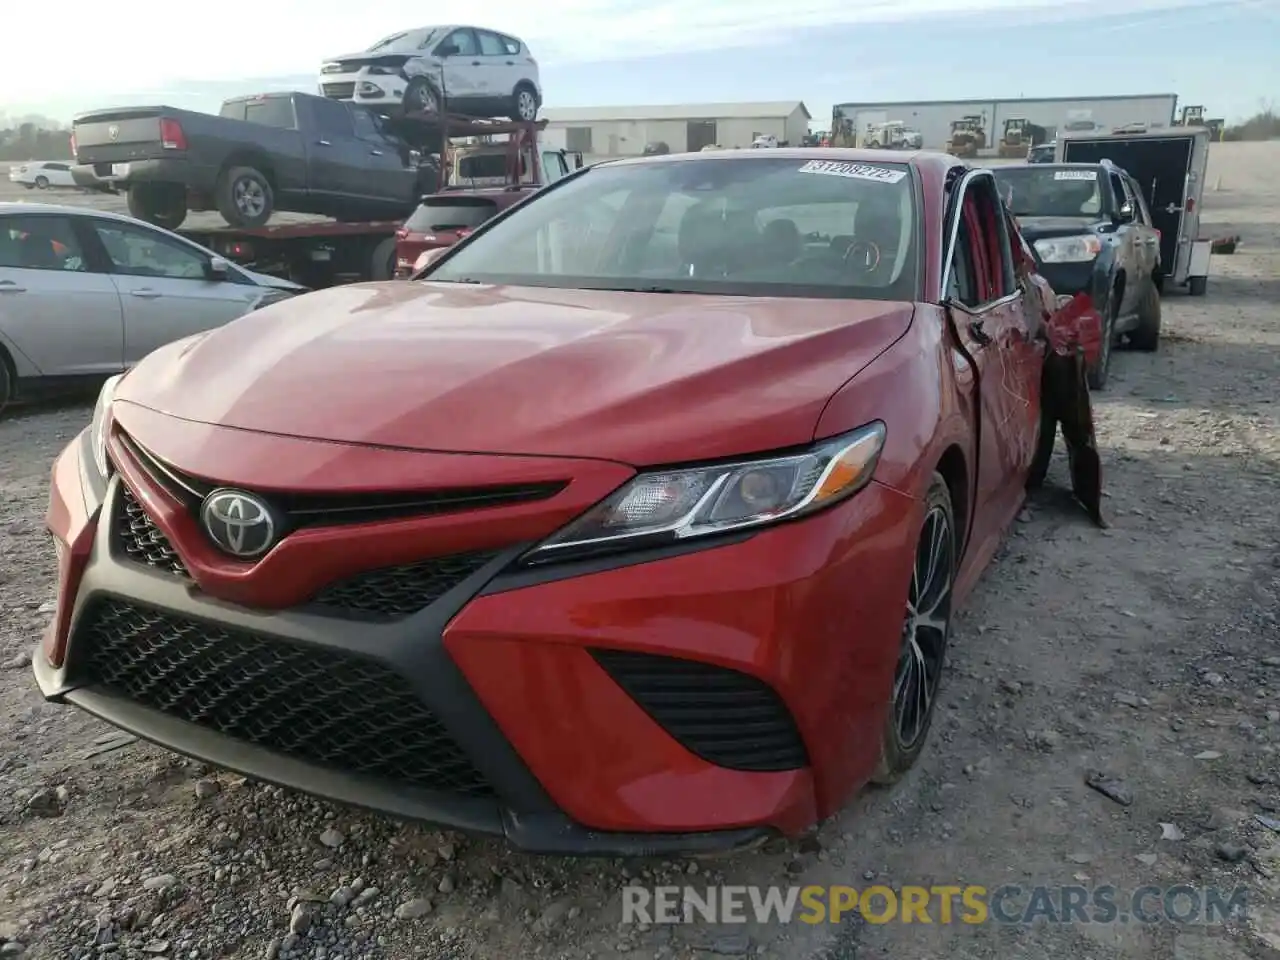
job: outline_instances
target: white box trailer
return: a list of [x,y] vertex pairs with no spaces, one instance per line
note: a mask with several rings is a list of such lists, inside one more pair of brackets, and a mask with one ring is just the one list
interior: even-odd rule
[[1209,270],[1212,240],[1199,237],[1199,217],[1205,182],[1211,133],[1207,128],[1176,127],[1133,131],[1103,135],[1061,131],[1054,161],[1095,163],[1106,158],[1127,171],[1142,188],[1154,227],[1160,232],[1161,282],[1187,287],[1193,296],[1205,295]]

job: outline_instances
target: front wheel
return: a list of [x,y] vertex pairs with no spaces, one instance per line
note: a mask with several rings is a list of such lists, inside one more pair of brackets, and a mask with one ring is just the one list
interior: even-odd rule
[[6,407],[12,400],[16,389],[14,381],[15,379],[7,358],[0,349],[0,415],[2,415]]
[[1161,330],[1161,299],[1154,284],[1149,283],[1140,302],[1138,312],[1138,325],[1129,335],[1128,340],[1129,346],[1138,351],[1153,352],[1158,349]]
[[533,88],[527,85],[522,85],[514,91],[512,106],[512,119],[524,122],[532,122],[537,118],[538,104],[536,93]]
[[35,186],[39,189],[44,190],[48,188],[50,184],[50,182],[47,177],[40,175],[42,176],[37,176],[34,182]]
[[891,696],[881,737],[881,758],[872,782],[888,785],[900,779],[921,755],[932,720],[944,666],[952,613],[952,595],[956,565],[957,535],[950,492],[943,477],[935,472],[926,498],[924,520],[916,545]]
[[1109,377],[1109,368],[1114,338],[1115,318],[1121,298],[1117,294],[1114,285],[1109,291],[1106,302],[1101,312],[1102,326],[1102,337],[1098,361],[1088,369],[1088,385],[1090,390],[1097,391],[1105,390]]
[[406,89],[403,102],[404,109],[407,114],[430,116],[436,116],[440,111],[440,101],[438,93],[427,79],[422,77],[418,77],[411,80]]

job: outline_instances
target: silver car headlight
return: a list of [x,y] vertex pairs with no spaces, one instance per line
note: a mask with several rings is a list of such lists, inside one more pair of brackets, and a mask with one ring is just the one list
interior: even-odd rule
[[849,433],[823,441],[799,453],[697,467],[640,473],[586,513],[521,557],[524,564],[538,564],[620,550],[666,545],[701,537],[758,527],[811,514],[855,494],[870,483],[887,435],[885,425],[878,420]]
[[1042,239],[1035,241],[1034,246],[1043,263],[1079,263],[1091,261],[1097,257],[1101,250],[1101,241],[1096,235],[1084,235]]
[[110,422],[111,408],[119,382],[125,376],[121,374],[112,377],[105,382],[95,405],[90,431],[90,442],[96,468],[101,477],[106,478],[110,475],[111,467],[107,452],[107,434]]

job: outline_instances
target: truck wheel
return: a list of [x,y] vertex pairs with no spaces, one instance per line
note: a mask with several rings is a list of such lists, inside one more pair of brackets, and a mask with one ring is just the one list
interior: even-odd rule
[[1199,276],[1201,277],[1189,277],[1189,293],[1193,296],[1205,296],[1207,288],[1207,277]]
[[130,214],[136,218],[170,230],[176,230],[186,219],[188,208],[185,188],[181,184],[161,183],[139,183],[127,188],[127,203]]
[[250,167],[236,167],[228,169],[219,180],[216,190],[217,209],[229,225],[236,227],[258,227],[266,224],[274,210],[273,192],[269,182],[257,169]]
[[396,241],[395,237],[389,237],[377,244],[372,253],[369,271],[371,280],[380,281],[390,280],[394,275],[396,260]]
[[440,111],[440,100],[438,94],[427,78],[417,77],[410,81],[406,89],[403,101],[405,112],[409,114],[420,114],[428,116],[436,116]]
[[0,414],[3,414],[4,410],[13,398],[16,390],[15,382],[16,378],[8,356],[4,349],[0,347]]
[[1158,348],[1161,326],[1161,300],[1153,284],[1147,287],[1139,306],[1137,327],[1129,333],[1129,347],[1144,352],[1155,352]]
[[531,122],[537,118],[538,108],[538,102],[536,92],[533,87],[527,84],[520,84],[515,90],[513,95],[511,119],[519,121]]

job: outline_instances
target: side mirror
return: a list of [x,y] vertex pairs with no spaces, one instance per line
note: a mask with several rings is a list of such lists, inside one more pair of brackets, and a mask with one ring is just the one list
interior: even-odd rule
[[1126,202],[1120,206],[1118,213],[1118,222],[1123,223],[1130,223],[1134,221],[1135,217],[1134,206],[1130,203]]
[[459,55],[460,49],[455,43],[449,42],[441,45],[436,51],[437,55],[443,57],[449,57]]
[[230,266],[229,261],[219,256],[214,256],[208,261],[207,268],[208,275],[212,278],[221,278],[226,276],[230,270]]

